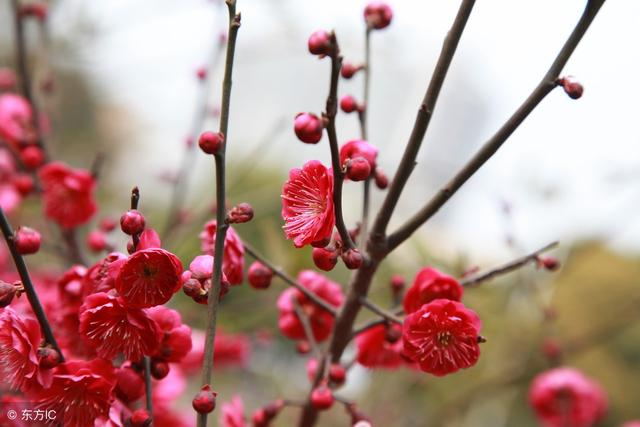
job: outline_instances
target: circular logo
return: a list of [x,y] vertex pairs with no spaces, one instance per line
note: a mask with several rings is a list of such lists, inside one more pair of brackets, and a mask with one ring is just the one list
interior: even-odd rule
[[7,415],[8,419],[13,420],[15,420],[17,417],[17,412],[14,410],[9,410],[7,413]]

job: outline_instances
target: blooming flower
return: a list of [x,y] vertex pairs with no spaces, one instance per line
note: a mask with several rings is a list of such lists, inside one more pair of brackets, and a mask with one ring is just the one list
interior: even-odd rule
[[[282,333],[290,339],[305,339],[306,335],[301,321],[296,314],[294,301],[296,301],[309,320],[314,337],[318,342],[327,339],[333,327],[334,319],[332,315],[323,308],[315,303],[296,288],[288,288],[278,297],[277,306],[280,312],[278,325]],[[324,276],[311,270],[306,270],[299,273],[297,280],[300,284],[334,307],[339,307],[343,301],[343,295],[340,285],[330,280]]]
[[178,362],[189,353],[192,347],[191,332],[191,328],[186,325],[182,324],[181,316],[177,311],[161,306],[148,308],[147,313],[151,319],[153,319],[159,327],[163,334],[160,347],[155,356],[169,362]]
[[30,104],[25,98],[16,94],[8,93],[0,95],[0,138],[6,141],[16,147],[32,140],[34,135],[33,120],[33,112]]
[[241,396],[235,395],[230,402],[226,402],[222,404],[219,421],[222,427],[245,427],[246,425],[244,413],[244,405]]
[[566,367],[560,367],[543,372],[534,378],[529,391],[529,401],[542,425],[546,427],[587,427],[595,425],[603,416],[606,410],[607,404],[605,395],[601,387],[594,381],[575,369]]
[[51,387],[40,389],[37,394],[40,409],[47,410],[54,410],[56,414],[56,420],[66,427],[85,427],[94,425],[94,420],[99,417],[107,417],[113,400],[113,391],[116,383],[116,379],[113,366],[108,362],[102,359],[94,359],[90,361],[75,360],[63,363],[56,368]]
[[106,293],[98,293],[88,296],[80,310],[80,333],[89,347],[94,348],[99,356],[110,360],[122,352],[128,360],[138,361],[145,355],[152,355],[158,350],[162,334],[156,323],[145,310],[124,305],[122,299]]
[[[223,271],[230,284],[235,285],[241,284],[243,280],[244,260],[244,245],[233,228],[228,227],[225,238],[223,260]],[[214,256],[215,240],[215,236],[217,228],[217,223],[214,219],[205,224],[204,229],[200,234],[201,246],[203,253]]]
[[406,316],[403,326],[403,335],[404,355],[418,363],[421,370],[438,376],[442,376],[475,365],[479,357],[480,353],[478,342],[478,334],[481,327],[481,321],[475,312],[467,308],[461,303],[444,299],[438,299],[422,306],[419,310]]
[[5,212],[9,213],[15,210],[18,206],[22,199],[20,193],[15,184],[16,170],[14,159],[7,149],[0,149],[0,205]]
[[332,171],[316,160],[311,160],[304,165],[302,169],[295,168],[290,171],[289,178],[285,183],[282,192],[282,216],[285,222],[284,229],[287,239],[291,239],[296,247],[302,247],[308,244],[324,240],[330,237],[335,223],[335,215],[333,205],[333,178]]
[[407,314],[417,311],[423,304],[426,304],[436,299],[447,299],[455,301],[460,301],[463,294],[463,288],[456,279],[430,267],[426,267],[419,271],[414,280],[412,285],[406,292],[403,302],[404,309]]
[[86,222],[93,216],[97,209],[94,197],[95,180],[89,172],[85,170],[73,169],[61,162],[52,162],[42,167],[38,173],[42,183],[45,214],[48,218],[54,221],[64,228],[73,228]]
[[115,288],[123,299],[125,304],[131,307],[144,308],[163,304],[169,301],[172,295],[180,289],[181,285],[180,277],[182,273],[182,265],[180,260],[173,254],[163,249],[157,248],[138,250],[125,260],[112,262],[111,266],[116,274]]
[[402,354],[403,345],[399,336],[393,343],[387,333],[387,326],[383,325],[378,325],[367,330],[357,335],[355,340],[357,348],[357,361],[362,365],[369,368],[377,368],[394,369],[399,367],[405,363]]
[[51,372],[40,368],[38,363],[37,350],[41,342],[41,335],[39,325],[35,319],[27,318],[20,318],[11,307],[0,308],[0,373],[3,379],[10,387],[24,391],[35,388],[48,387],[51,382]]

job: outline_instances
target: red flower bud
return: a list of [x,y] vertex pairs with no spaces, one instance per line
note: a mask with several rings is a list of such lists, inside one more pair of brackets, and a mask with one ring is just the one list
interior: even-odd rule
[[245,223],[250,221],[254,217],[254,212],[252,206],[248,203],[243,202],[237,205],[230,210],[227,215],[227,219],[229,223],[234,224]]
[[391,279],[390,286],[391,284],[392,292],[395,294],[399,293],[403,291],[406,285],[406,282],[404,277],[400,275],[393,275]]
[[553,361],[557,360],[561,355],[562,351],[560,343],[556,339],[550,338],[546,338],[543,343],[542,349],[545,356],[549,359]]
[[369,162],[363,157],[356,157],[348,160],[345,164],[346,168],[346,175],[350,180],[355,181],[361,181],[365,180],[370,176],[371,172],[371,166]]
[[350,79],[357,72],[362,69],[363,69],[363,66],[355,66],[352,64],[347,62],[342,65],[341,72],[342,77],[346,79]]
[[202,296],[207,293],[205,292],[201,284],[197,279],[191,278],[184,282],[182,287],[185,294],[190,297],[194,298]]
[[48,13],[47,5],[43,3],[32,3],[26,4],[21,6],[19,10],[20,16],[25,17],[32,17],[37,19],[41,22],[45,21],[47,17]]
[[14,176],[12,181],[15,188],[23,197],[28,195],[34,190],[35,186],[33,178],[29,174],[25,173],[19,173]]
[[392,9],[385,3],[377,1],[373,1],[365,7],[364,14],[365,21],[368,28],[377,29],[382,29],[388,26],[391,22],[393,15]]
[[115,228],[117,223],[116,222],[113,218],[109,217],[104,217],[100,222],[99,229],[107,233],[113,231]]
[[353,111],[358,111],[360,107],[359,106],[356,101],[354,97],[350,95],[344,95],[340,100],[340,108],[341,108],[343,112],[348,113],[355,112]]
[[322,240],[316,241],[311,243],[311,246],[315,248],[323,248],[327,246],[331,241],[331,237],[329,236]]
[[206,67],[202,66],[197,69],[196,74],[197,78],[202,81],[206,79],[208,74],[207,71]]
[[296,345],[296,351],[300,354],[307,354],[310,352],[311,348],[309,342],[305,340],[301,340],[303,341],[298,341]]
[[27,255],[36,253],[39,250],[41,242],[41,237],[40,233],[33,229],[28,227],[19,227],[15,234],[14,239],[15,245],[18,252],[22,255]]
[[376,186],[380,189],[385,189],[387,188],[389,183],[388,178],[384,172],[379,168],[376,168],[374,177]]
[[544,257],[539,260],[539,264],[544,268],[549,271],[555,271],[560,268],[560,263],[558,259],[554,257],[550,256],[546,257]]
[[256,289],[267,289],[270,285],[273,275],[273,271],[258,261],[254,261],[249,268],[248,273],[248,280],[251,286]]
[[147,427],[151,425],[152,419],[148,412],[144,409],[139,409],[132,413],[130,420],[131,427]]
[[388,343],[393,344],[397,342],[402,336],[402,326],[398,324],[394,323],[394,324],[388,326],[385,330],[385,339]]
[[583,86],[573,77],[569,76],[560,79],[559,82],[563,87],[564,90],[569,97],[573,99],[579,99],[582,95],[584,90]]
[[152,359],[150,369],[152,377],[158,380],[165,378],[169,374],[170,368],[168,363],[162,360]]
[[325,248],[314,248],[312,252],[312,256],[315,266],[324,271],[331,271],[335,266],[337,262],[337,251]]
[[270,419],[268,418],[264,408],[260,408],[255,411],[254,411],[252,415],[252,419],[253,427],[267,427],[270,421]]
[[8,306],[12,301],[16,292],[16,287],[12,284],[0,281],[0,308]]
[[362,255],[358,249],[350,249],[347,251],[342,253],[341,257],[347,268],[352,270],[360,268],[362,266],[364,259]]
[[322,137],[324,125],[321,119],[316,115],[312,113],[300,113],[295,117],[294,124],[294,131],[299,140],[305,143],[312,144],[319,142]]
[[45,156],[42,150],[36,146],[31,145],[24,148],[20,153],[20,157],[22,162],[27,169],[33,170],[37,168],[43,164]]
[[330,381],[336,385],[341,385],[345,383],[346,377],[346,369],[340,364],[331,364],[329,368],[329,377]]
[[91,251],[95,252],[99,252],[103,251],[107,247],[106,236],[101,230],[95,230],[88,233],[87,238],[87,245]]
[[215,133],[210,131],[206,131],[201,134],[199,138],[198,143],[201,149],[204,153],[209,154],[215,155],[221,148],[224,141],[224,136],[221,132]]
[[311,34],[308,40],[308,46],[309,52],[315,55],[325,56],[331,54],[331,34],[324,30],[318,30]]
[[16,85],[16,76],[13,70],[9,68],[5,67],[0,67],[0,91],[10,91],[14,89]]
[[146,225],[144,216],[140,212],[133,209],[126,212],[121,216],[120,221],[121,228],[124,233],[128,235],[135,235],[139,234],[144,230]]
[[318,410],[324,410],[328,409],[332,406],[334,402],[334,398],[331,390],[325,385],[321,385],[314,389],[311,394],[311,403],[314,408]]
[[207,414],[211,412],[215,409],[216,405],[216,398],[218,393],[212,390],[209,384],[203,386],[193,399],[192,404],[193,408],[200,414]]
[[52,348],[48,347],[40,347],[37,353],[40,367],[44,369],[49,369],[53,368],[58,365],[61,361],[61,356],[59,352]]

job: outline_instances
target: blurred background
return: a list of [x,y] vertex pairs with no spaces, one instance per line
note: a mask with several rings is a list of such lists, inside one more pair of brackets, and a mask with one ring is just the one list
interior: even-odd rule
[[[636,120],[640,88],[633,79],[640,71],[636,42],[640,37],[640,2],[614,1],[606,3],[565,69],[585,86],[584,96],[576,102],[555,89],[479,173],[411,240],[389,258],[379,275],[371,297],[382,306],[390,305],[388,278],[398,272],[410,281],[421,266],[432,265],[458,277],[471,267],[490,268],[559,239],[560,247],[552,253],[563,262],[560,271],[553,274],[530,267],[466,292],[465,303],[481,315],[487,340],[478,366],[441,379],[407,370],[384,372],[355,367],[341,395],[354,400],[380,426],[536,426],[526,398],[531,377],[550,366],[541,348],[550,338],[561,344],[562,360],[603,384],[611,405],[603,426],[615,426],[640,415],[640,329],[638,325],[640,229],[640,149],[640,132]],[[51,122],[50,147],[55,156],[76,167],[89,168],[98,152],[105,156],[98,191],[102,215],[118,216],[128,205],[129,191],[135,184],[142,189],[142,209],[152,225],[161,232],[173,214],[181,223],[164,228],[163,243],[186,263],[199,252],[198,232],[213,213],[214,183],[211,159],[185,147],[203,129],[216,129],[224,58],[219,37],[226,32],[227,11],[222,2],[202,0],[108,1],[51,0],[45,32],[33,21],[26,27],[35,85],[53,81],[55,91],[40,99]],[[346,61],[360,63],[364,55],[363,1],[238,0],[242,21],[237,47],[228,149],[229,203],[248,202],[255,206],[256,220],[236,228],[239,234],[292,274],[312,266],[309,249],[294,250],[281,231],[279,194],[289,169],[313,158],[330,163],[326,139],[314,146],[299,143],[292,130],[293,117],[300,111],[322,112],[328,89],[329,64],[307,53],[307,36],[317,29],[335,29]],[[418,209],[514,111],[543,76],[583,10],[585,0],[519,2],[496,0],[476,4],[453,62],[416,167],[392,221],[391,230]],[[380,149],[379,164],[392,177],[446,33],[457,10],[458,2],[389,0],[395,16],[390,28],[372,33],[372,73],[369,140]],[[277,397],[299,397],[308,391],[304,359],[278,331],[275,305],[282,283],[261,294],[246,286],[236,288],[224,301],[220,320],[225,331],[253,336],[252,356],[245,367],[222,369],[215,374],[221,402],[239,393],[251,410]],[[0,66],[14,67],[12,23],[9,2],[0,3]],[[180,294],[174,301],[192,327],[204,327],[205,310]],[[346,220],[353,225],[360,216],[361,186],[345,185]],[[356,115],[338,115],[338,134],[341,142],[360,137]],[[340,93],[362,98],[362,79],[360,75],[340,82]],[[348,425],[346,414],[337,406],[322,417],[320,425]],[[183,162],[188,164],[184,187],[177,198],[171,193]],[[297,411],[287,409],[274,425],[292,425]],[[340,266],[328,275],[346,285],[349,271]],[[206,82],[196,76],[201,67],[209,69]],[[373,189],[374,208],[385,193]],[[182,401],[189,411],[190,390]]]

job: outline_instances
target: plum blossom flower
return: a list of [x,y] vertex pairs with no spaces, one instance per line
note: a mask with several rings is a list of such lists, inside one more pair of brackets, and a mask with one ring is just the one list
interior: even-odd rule
[[245,419],[243,402],[240,396],[235,395],[230,402],[226,402],[222,404],[219,421],[222,427],[243,427],[247,426]]
[[480,355],[478,336],[481,326],[481,321],[475,312],[465,307],[462,303],[444,299],[438,299],[422,306],[419,310],[406,316],[403,326],[403,335],[404,355],[417,363],[422,371],[438,376],[442,376],[475,365]]
[[10,93],[0,95],[0,138],[11,144],[16,148],[21,145],[32,140],[34,136],[33,119],[33,111],[28,101],[23,97],[19,95]]
[[176,311],[162,306],[148,308],[147,313],[150,318],[154,320],[163,333],[161,343],[155,357],[160,358],[168,362],[178,362],[191,351],[192,346],[191,333],[191,328],[183,324],[180,314]]
[[402,366],[405,362],[402,356],[403,343],[399,336],[395,340],[390,340],[387,331],[387,325],[378,325],[361,333],[356,336],[357,356],[356,356],[358,363],[369,368],[375,368],[394,369]]
[[[241,284],[243,280],[244,260],[244,246],[238,235],[232,227],[229,227],[226,234],[224,246],[223,265],[222,269],[227,279],[231,285],[237,285]],[[215,236],[217,228],[217,223],[214,219],[205,224],[204,229],[199,235],[201,242],[201,248],[203,252],[208,255],[214,255],[215,241]]]
[[359,157],[365,158],[370,165],[372,172],[376,167],[376,160],[378,153],[378,149],[365,140],[350,140],[343,145],[340,149],[340,164],[344,165],[347,160]]
[[404,309],[407,314],[417,311],[421,306],[430,302],[436,299],[448,299],[454,301],[460,301],[463,294],[463,288],[456,279],[430,267],[426,267],[419,271],[414,280],[412,285],[406,292],[403,302]]

